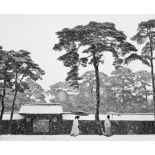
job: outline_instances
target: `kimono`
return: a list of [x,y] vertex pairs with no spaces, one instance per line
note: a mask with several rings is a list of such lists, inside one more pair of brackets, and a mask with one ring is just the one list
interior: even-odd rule
[[78,136],[80,132],[78,127],[79,125],[78,120],[76,118],[73,122],[72,129],[70,135],[73,136]]
[[111,135],[111,130],[110,132],[111,128],[111,124],[109,119],[107,118],[104,123],[105,130],[104,135],[110,137]]

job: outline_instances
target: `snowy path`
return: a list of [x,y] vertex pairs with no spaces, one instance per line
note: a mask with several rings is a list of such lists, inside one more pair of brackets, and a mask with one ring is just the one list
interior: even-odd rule
[[108,137],[96,135],[81,135],[77,137],[72,137],[68,135],[1,135],[0,137],[0,141],[155,141],[155,135],[115,135],[111,137]]

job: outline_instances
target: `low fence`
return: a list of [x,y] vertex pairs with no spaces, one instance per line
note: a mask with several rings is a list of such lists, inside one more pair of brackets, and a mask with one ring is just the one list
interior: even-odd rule
[[[111,121],[112,126],[111,130],[113,135],[119,135],[136,134],[155,134],[155,129],[154,122],[152,121]],[[90,121],[82,120],[84,121],[79,121],[79,127],[81,134],[88,135],[86,134],[90,135],[97,134],[101,134],[101,131],[100,124],[94,121]],[[61,124],[55,124],[55,130],[51,130],[50,134],[70,134],[70,133],[72,126],[72,121],[68,120],[64,121],[63,120]],[[101,121],[101,125],[102,125],[104,131],[104,121]]]
[[[16,121],[18,120],[14,120],[12,121],[11,130],[11,134],[22,134],[26,133],[24,132],[25,124],[25,120],[20,120]],[[2,121],[2,134],[10,134],[9,131],[9,125],[10,121],[6,120],[8,121],[4,120],[6,121]]]
[[[60,120],[56,122],[54,122],[50,121],[49,126],[49,132],[43,133],[45,132],[39,133],[33,132],[33,121],[30,121],[28,124],[27,122],[24,118],[23,120],[13,121],[11,134],[46,134],[50,135],[65,134],[70,134],[70,133],[72,126],[73,120]],[[112,126],[111,130],[113,135],[117,135],[136,134],[155,134],[155,130],[154,121],[140,121],[116,120],[112,120],[111,123]],[[93,120],[79,120],[79,128],[82,134],[86,135],[101,134],[100,124],[98,123]],[[8,134],[9,132],[8,128],[9,124],[9,121],[3,121],[2,130],[2,134]],[[102,119],[101,124],[104,131],[104,122]]]
[[[152,121],[111,121],[112,126],[111,130],[113,135],[119,135],[136,134],[155,134],[155,129],[154,122]],[[34,133],[33,130],[32,126],[22,127],[16,131],[12,132],[12,134],[27,134],[29,135],[34,134],[38,134],[38,135],[42,134],[53,135],[65,135],[65,134],[69,135],[72,127],[72,122],[74,122],[70,120],[67,120],[63,121],[54,123],[50,123],[49,130],[49,132],[47,133],[36,133],[36,132]],[[100,126],[101,125],[94,121],[81,120],[83,121],[79,121],[79,127],[81,134],[86,135],[90,135],[101,134],[101,130]],[[101,121],[101,124],[104,131],[104,121]],[[5,130],[5,134],[7,134],[7,130]],[[25,130],[28,129],[29,127],[29,130]]]

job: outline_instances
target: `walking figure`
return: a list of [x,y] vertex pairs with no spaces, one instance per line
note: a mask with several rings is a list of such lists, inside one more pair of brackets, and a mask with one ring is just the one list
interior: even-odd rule
[[78,125],[79,127],[79,125],[78,121],[80,117],[78,116],[76,116],[73,122],[72,129],[70,135],[73,136],[78,136],[80,132],[79,129]]
[[108,137],[112,136],[111,135],[111,126],[110,117],[109,114],[104,122],[105,131],[104,135]]

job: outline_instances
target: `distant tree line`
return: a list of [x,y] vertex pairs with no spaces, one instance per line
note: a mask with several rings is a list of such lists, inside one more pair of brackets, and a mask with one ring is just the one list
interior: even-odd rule
[[[153,112],[152,94],[151,83],[151,74],[144,70],[136,72],[132,72],[132,70],[126,67],[120,67],[120,68],[112,72],[110,76],[107,75],[101,72],[99,73],[100,85],[100,94],[101,94],[100,98],[101,102],[100,109],[100,113],[112,112],[125,113],[136,113]],[[61,103],[63,107],[63,110],[67,112],[72,111],[84,111],[90,113],[95,113],[96,96],[95,71],[87,71],[81,76],[82,80],[80,80],[78,88],[74,88],[65,82],[59,82],[55,84],[50,86],[50,88],[46,94],[51,96],[51,102],[54,103],[54,102]]]

